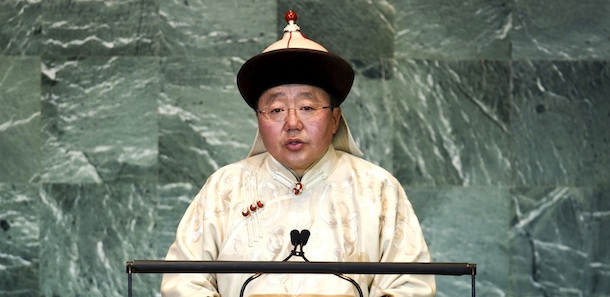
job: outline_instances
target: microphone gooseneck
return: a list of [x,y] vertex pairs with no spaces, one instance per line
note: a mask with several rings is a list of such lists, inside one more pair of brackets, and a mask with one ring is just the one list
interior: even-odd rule
[[[292,246],[293,244],[293,249],[288,257],[281,262],[286,262],[293,256],[297,256],[302,258],[306,262],[310,262],[304,255],[303,247],[306,245],[311,234],[309,230],[305,229],[301,231],[295,230],[290,231],[291,240]],[[363,293],[359,284],[355,280],[348,276],[344,274],[336,273],[332,273],[340,278],[350,282],[358,291],[359,297],[363,297]],[[244,296],[245,289],[248,284],[255,279],[261,276],[264,273],[256,273],[248,278],[243,284],[240,293],[240,297]]]
[[243,297],[244,295],[245,289],[248,284],[255,279],[263,275],[261,274],[263,273],[257,273],[251,276],[244,282],[240,291],[240,297]]

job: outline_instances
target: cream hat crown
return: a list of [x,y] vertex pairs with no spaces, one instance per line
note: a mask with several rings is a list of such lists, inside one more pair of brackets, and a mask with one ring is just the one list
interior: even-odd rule
[[242,96],[251,108],[256,109],[258,100],[261,94],[270,88],[283,84],[298,83],[308,84],[322,88],[341,103],[345,100],[351,88],[354,78],[354,72],[350,64],[340,57],[327,51],[323,46],[305,37],[296,23],[297,14],[289,10],[285,18],[288,23],[281,39],[267,47],[262,53],[251,58],[243,64],[237,75],[237,85]]

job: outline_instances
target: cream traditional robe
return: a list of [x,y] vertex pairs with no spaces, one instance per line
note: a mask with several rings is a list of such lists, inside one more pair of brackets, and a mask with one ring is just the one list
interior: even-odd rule
[[[373,262],[430,262],[431,258],[416,215],[400,183],[387,171],[354,155],[335,149],[331,146],[325,155],[305,173],[300,182],[304,187],[298,195],[293,192],[298,179],[265,151],[220,169],[210,177],[187,210],[177,230],[176,240],[170,248],[165,260],[182,260],[281,261],[288,256],[293,248],[290,237],[291,230],[308,230],[312,233],[304,249],[305,255],[310,261]],[[359,296],[352,284],[331,274],[266,274],[253,281],[247,286],[244,296]],[[251,274],[167,274],[163,276],[162,289],[163,296],[211,296],[238,297],[243,283]],[[434,275],[351,275],[362,287],[364,296],[435,296]],[[244,217],[241,211],[260,200],[265,205]]]

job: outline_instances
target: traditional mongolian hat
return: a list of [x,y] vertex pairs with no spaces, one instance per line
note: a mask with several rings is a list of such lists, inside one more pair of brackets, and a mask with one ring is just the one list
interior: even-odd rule
[[283,38],[268,47],[260,54],[249,59],[241,68],[237,76],[237,83],[240,93],[251,108],[256,109],[256,105],[260,96],[266,90],[282,84],[299,83],[307,84],[319,87],[323,89],[340,102],[344,101],[350,91],[354,78],[354,72],[350,64],[337,55],[331,53],[321,45],[303,36],[298,25],[296,24],[297,16],[295,12],[290,11],[284,16],[288,24],[284,29]]
[[[305,37],[296,23],[297,17],[296,12],[290,11],[285,14],[285,18],[288,24],[284,29],[284,33],[281,39],[267,47],[262,53],[251,58],[243,64],[237,75],[237,86],[243,98],[251,108],[256,109],[259,98],[267,90],[273,87],[286,84],[306,84],[322,88],[341,104],[348,96],[354,80],[354,72],[350,64],[340,57],[330,52],[321,45]],[[350,132],[344,117],[342,115],[340,126],[333,138],[333,145],[335,149],[344,151],[362,157],[362,153],[357,146]],[[258,131],[249,156],[257,155],[266,151]]]

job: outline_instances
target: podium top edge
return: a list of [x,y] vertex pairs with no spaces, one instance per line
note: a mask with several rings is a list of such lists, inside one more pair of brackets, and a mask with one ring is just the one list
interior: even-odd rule
[[267,261],[177,261],[155,260],[134,260],[126,262],[127,273],[253,273],[312,273],[335,274],[339,273],[354,274],[424,274],[447,275],[476,275],[476,264],[461,262],[289,262]]

